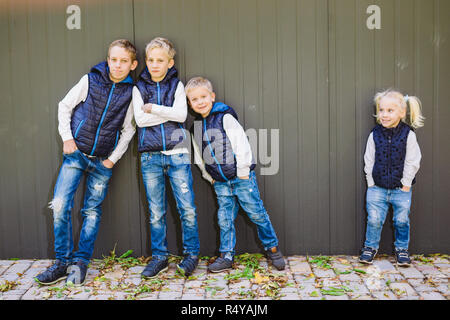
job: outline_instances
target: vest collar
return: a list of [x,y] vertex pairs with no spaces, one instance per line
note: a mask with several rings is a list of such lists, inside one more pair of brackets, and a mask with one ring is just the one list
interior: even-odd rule
[[212,108],[208,117],[213,114],[218,113],[229,113],[233,115],[237,120],[239,118],[233,108],[221,102],[215,102]]
[[[100,74],[105,83],[112,83],[112,81],[109,77],[109,67],[106,61],[103,61],[91,68],[91,72],[94,72]],[[122,83],[133,84],[133,81],[129,73],[128,76],[123,80],[118,83]]]
[[[142,71],[139,77],[146,82],[152,84],[152,85],[156,85],[156,82],[153,81],[150,74],[147,65]],[[176,78],[178,75],[177,69],[174,67],[173,67],[169,69],[166,75],[163,80],[160,81],[161,84],[165,83],[169,81],[173,78]]]
[[400,121],[398,125],[396,127],[392,128],[387,128],[383,127],[380,123],[379,125],[384,136],[393,136],[400,132],[404,127],[404,126],[408,126],[402,121]]

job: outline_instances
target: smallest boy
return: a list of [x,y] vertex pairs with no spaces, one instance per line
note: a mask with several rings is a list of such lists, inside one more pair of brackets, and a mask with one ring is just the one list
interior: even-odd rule
[[195,77],[188,82],[185,89],[189,104],[194,111],[201,116],[196,119],[194,126],[199,126],[194,129],[195,134],[201,123],[201,134],[193,135],[194,160],[202,172],[202,176],[214,186],[219,206],[218,215],[218,222],[220,230],[220,256],[207,269],[212,272],[219,272],[231,269],[234,260],[236,237],[234,222],[239,209],[238,201],[251,220],[257,227],[258,236],[264,247],[267,257],[278,270],[284,270],[285,262],[282,254],[278,248],[278,240],[266,210],[260,197],[256,176],[253,170],[255,166],[253,162],[251,147],[243,128],[238,121],[237,115],[232,108],[220,102],[214,103],[215,95],[210,81],[201,77]]

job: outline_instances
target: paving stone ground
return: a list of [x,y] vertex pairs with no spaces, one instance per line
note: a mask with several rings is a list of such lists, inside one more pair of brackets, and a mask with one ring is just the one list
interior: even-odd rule
[[63,280],[52,286],[41,286],[34,281],[34,277],[52,264],[53,260],[0,260],[0,300],[164,300],[236,300],[240,299],[251,300],[421,300],[450,300],[449,288],[450,264],[449,256],[445,254],[428,255],[414,255],[411,267],[397,267],[394,256],[380,255],[371,266],[360,264],[357,256],[336,255],[332,256],[285,256],[286,266],[285,271],[276,271],[263,257],[259,261],[260,270],[254,269],[249,272],[245,265],[235,264],[233,270],[220,273],[207,273],[208,260],[201,260],[192,276],[185,278],[176,272],[176,262],[171,262],[168,271],[153,280],[142,279],[140,275],[146,264],[129,267],[118,263],[106,268],[101,268],[101,260],[94,260],[89,267],[86,283],[79,287],[68,287]]

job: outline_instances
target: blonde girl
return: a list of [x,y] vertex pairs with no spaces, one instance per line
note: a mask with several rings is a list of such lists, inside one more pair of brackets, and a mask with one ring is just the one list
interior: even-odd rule
[[421,154],[414,130],[423,126],[424,122],[420,100],[414,96],[404,95],[398,91],[390,89],[376,94],[374,100],[376,108],[376,116],[377,124],[371,132],[368,138],[364,159],[367,184],[366,207],[368,215],[366,235],[366,239],[359,259],[361,263],[371,264],[378,250],[382,228],[390,205],[392,205],[394,213],[393,218],[395,233],[395,242],[394,242],[397,264],[403,266],[409,266],[411,262],[408,251],[410,227],[409,217],[411,202],[411,187],[415,182],[415,176],[420,167]]

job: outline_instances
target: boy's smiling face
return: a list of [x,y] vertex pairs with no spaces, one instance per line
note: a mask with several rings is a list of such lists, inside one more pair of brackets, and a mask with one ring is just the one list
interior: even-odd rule
[[174,59],[170,58],[166,50],[162,48],[154,48],[147,51],[146,64],[150,73],[152,80],[156,82],[163,80],[166,75],[169,68],[173,67],[174,63]]
[[124,48],[117,46],[115,46],[110,49],[107,60],[108,65],[109,69],[109,73],[110,79],[114,82],[119,82],[123,80],[127,77],[129,73],[137,67],[138,61],[136,60],[132,60],[131,54]]
[[188,100],[191,107],[195,112],[200,114],[204,118],[208,116],[212,108],[213,104],[215,100],[215,93],[210,91],[204,86],[199,87],[190,89],[187,93]]

